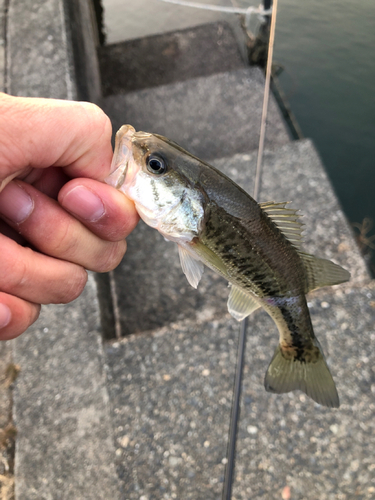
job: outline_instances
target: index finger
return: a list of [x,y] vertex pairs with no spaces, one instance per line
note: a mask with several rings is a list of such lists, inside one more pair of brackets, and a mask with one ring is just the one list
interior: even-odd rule
[[47,99],[15,97],[0,93],[0,153],[1,159],[0,182],[6,180],[6,183],[21,172],[27,175],[30,170],[54,166],[63,167],[67,174],[73,177],[87,177],[102,181],[109,173],[112,155],[111,138],[111,124],[109,119],[101,109],[92,103]]

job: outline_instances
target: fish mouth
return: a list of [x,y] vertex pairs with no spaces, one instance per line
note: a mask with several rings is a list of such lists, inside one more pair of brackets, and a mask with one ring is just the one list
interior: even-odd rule
[[115,143],[115,147],[110,170],[110,174],[103,181],[117,189],[120,189],[124,184],[128,168],[129,161],[132,156],[132,140],[136,130],[130,125],[123,125],[116,134]]

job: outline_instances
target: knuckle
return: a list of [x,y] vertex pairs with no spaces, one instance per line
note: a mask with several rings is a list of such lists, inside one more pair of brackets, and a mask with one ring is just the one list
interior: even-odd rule
[[71,272],[69,277],[64,284],[64,286],[61,291],[58,298],[54,303],[59,303],[66,304],[74,300],[79,297],[83,290],[86,284],[88,278],[87,273],[84,268],[75,265],[73,272]]
[[126,251],[126,242],[124,239],[123,241],[110,243],[106,246],[105,250],[102,254],[100,259],[98,259],[98,262],[93,270],[97,272],[107,272],[113,270],[121,261]]
[[106,114],[100,107],[93,103],[87,102],[80,102],[79,104],[84,108],[88,116],[91,129],[97,134],[102,134],[106,136],[111,137],[112,131],[112,126],[110,118]]
[[[3,286],[9,293],[16,294],[27,286],[29,279],[29,269],[27,264],[28,260],[27,258],[25,259],[19,258],[18,252],[14,252],[12,255],[8,255],[7,261],[12,265],[4,267],[5,274],[3,277],[3,271],[1,274],[1,281]],[[24,252],[29,254],[33,251],[25,246]],[[7,268],[8,272],[5,272]],[[10,268],[12,272],[9,272]]]
[[49,239],[48,244],[48,248],[46,248],[48,254],[58,258],[62,258],[68,260],[74,260],[74,257],[79,246],[75,233],[73,223],[70,219],[66,219],[63,224],[60,224],[59,230],[56,230],[52,238]]

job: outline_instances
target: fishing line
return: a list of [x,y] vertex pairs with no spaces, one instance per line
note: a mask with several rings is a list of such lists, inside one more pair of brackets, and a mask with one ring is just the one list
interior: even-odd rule
[[273,11],[271,21],[269,44],[266,71],[266,77],[261,121],[259,145],[255,180],[253,197],[256,201],[259,196],[263,166],[264,141],[265,139],[266,122],[268,110],[269,95],[272,67],[273,52],[274,42],[278,0],[274,0],[273,5]]
[[245,8],[236,7],[220,6],[209,4],[199,4],[195,2],[188,1],[182,0],[158,0],[163,2],[168,3],[174,4],[182,6],[195,8],[207,10],[214,11],[229,13],[234,13],[248,15],[252,13],[257,13],[263,15],[271,15],[272,9],[267,10],[263,10],[262,8],[251,7]]
[[[235,379],[232,409],[228,441],[227,463],[225,471],[223,494],[223,500],[231,500],[233,482],[238,425],[240,410],[240,398],[241,394],[243,373],[246,342],[246,332],[248,324],[248,316],[241,322],[238,346],[237,365]],[[278,0],[274,0],[273,4],[271,21],[265,84],[259,143],[253,197],[256,201],[259,196],[263,164],[264,143],[266,127],[270,86],[272,63]]]

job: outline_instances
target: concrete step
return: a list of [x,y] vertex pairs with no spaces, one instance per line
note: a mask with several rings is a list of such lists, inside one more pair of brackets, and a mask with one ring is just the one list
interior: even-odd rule
[[129,92],[191,79],[197,77],[232,71],[246,66],[239,49],[237,41],[229,24],[224,22],[215,22],[169,33],[103,46],[98,50],[103,96]]
[[[102,100],[101,105],[112,121],[114,132],[125,123],[130,123],[137,129],[162,134],[175,141],[202,159],[208,159],[231,156],[236,153],[247,152],[258,148],[264,84],[264,76],[259,68],[251,67],[230,72],[217,74],[130,93],[110,96]],[[266,146],[282,145],[290,141],[289,134],[273,96],[270,99],[267,127]]]
[[[293,500],[333,500],[339,491],[348,498],[374,499],[373,468],[373,451],[375,444],[374,397],[375,387],[374,380],[375,352],[367,347],[375,338],[375,280],[355,286],[349,285],[334,289],[321,289],[308,297],[315,332],[323,346],[340,394],[341,406],[339,411],[321,407],[301,393],[275,395],[265,392],[263,385],[264,375],[277,343],[278,335],[274,323],[263,311],[258,311],[251,317],[249,323],[233,497],[239,500],[254,498],[281,498],[285,487],[290,488]],[[133,335],[105,347],[109,388],[116,447],[116,461],[124,500],[152,499],[219,500],[222,492],[239,324],[227,315],[207,321],[186,321],[143,334]]]
[[115,466],[115,453],[105,376],[98,305],[94,277],[90,274],[88,283],[82,295],[73,303],[63,306],[47,306],[43,308],[39,319],[26,333],[13,341],[13,352],[14,362],[20,365],[21,371],[15,385],[13,414],[17,432],[16,448],[15,485],[16,498],[20,500],[63,499],[120,499],[120,488]]
[[[127,254],[113,275],[119,308],[119,319],[123,335],[155,329],[167,324],[187,319],[195,321],[209,320],[225,315],[228,290],[225,281],[206,268],[198,290],[194,290],[188,283],[181,270],[176,245],[165,241],[158,233],[141,222],[136,229],[129,237]],[[368,278],[367,269],[355,243],[350,229],[341,210],[337,199],[316,151],[311,141],[306,139],[289,143],[281,147],[265,151],[263,183],[260,199],[264,201],[270,200],[283,201],[293,200],[293,207],[300,209],[306,226],[305,233],[305,251],[334,260],[351,271],[353,283],[360,282]],[[252,193],[257,153],[253,152],[213,161],[214,165],[232,178],[246,190]]]

